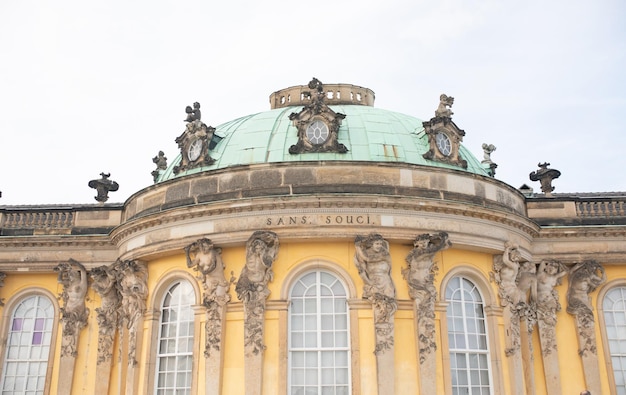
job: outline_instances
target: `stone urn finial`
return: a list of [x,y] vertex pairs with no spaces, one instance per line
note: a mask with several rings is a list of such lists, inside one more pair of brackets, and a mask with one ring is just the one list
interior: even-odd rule
[[541,189],[547,196],[551,196],[551,192],[555,189],[552,185],[552,180],[558,178],[561,174],[561,172],[555,169],[548,169],[551,163],[545,162],[538,164],[539,170],[531,172],[529,176],[531,181],[540,181]]
[[110,174],[105,172],[100,173],[101,177],[102,178],[89,181],[88,186],[97,190],[97,195],[95,198],[98,202],[105,203],[108,199],[108,193],[111,192],[119,190],[119,184],[113,180],[109,180]]

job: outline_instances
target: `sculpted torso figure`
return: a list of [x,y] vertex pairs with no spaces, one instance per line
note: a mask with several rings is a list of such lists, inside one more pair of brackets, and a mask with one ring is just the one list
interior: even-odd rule
[[560,279],[566,275],[567,271],[562,269],[560,264],[555,261],[544,260],[540,263],[537,275],[537,303],[539,308],[551,310],[558,310],[560,307],[557,296],[553,292],[556,285],[560,283]]
[[359,274],[365,283],[363,295],[366,298],[378,294],[395,299],[396,293],[394,284],[390,275],[391,271],[391,260],[388,249],[388,243],[379,235],[371,235],[366,238],[358,237],[355,242],[356,249],[355,254],[355,263],[358,269]]
[[581,314],[585,313],[590,314],[592,310],[591,300],[589,294],[595,290],[600,285],[606,281],[607,277],[604,269],[597,261],[589,260],[577,264],[570,269],[569,286],[567,294],[568,307],[567,308],[568,313],[575,314]]
[[210,239],[203,238],[185,248],[187,259],[187,263],[188,267],[193,267],[199,271],[207,297],[212,298],[222,298],[227,294],[229,285],[224,276],[224,265],[221,256],[221,249],[215,248]]
[[246,263],[241,273],[235,289],[240,300],[248,301],[256,299],[264,299],[270,294],[266,284],[273,279],[273,274],[271,267],[278,251],[279,246],[278,237],[272,232],[256,231],[247,242]]
[[427,234],[418,235],[414,242],[414,248],[405,259],[409,267],[401,271],[408,283],[410,296],[417,301],[418,305],[422,302],[436,296],[436,290],[434,286],[434,277],[433,273],[434,259],[434,255],[438,252],[449,247],[450,243],[448,239],[448,233],[441,232],[433,235]]
[[122,296],[122,309],[124,313],[124,317],[127,322],[127,326],[131,328],[139,317],[145,312],[145,302],[148,294],[147,287],[147,270],[144,266],[133,261],[120,262],[119,280],[120,288],[120,292]]
[[101,310],[106,312],[115,311],[119,303],[119,297],[116,285],[116,274],[113,268],[108,266],[103,266],[92,269],[90,275],[93,280],[92,287],[101,297]]
[[82,321],[86,316],[87,310],[85,306],[85,298],[88,287],[87,272],[83,265],[76,261],[71,260],[57,266],[58,273],[58,282],[64,285],[63,297],[64,301],[63,312],[65,319],[69,319]]
[[[537,268],[535,264],[527,260],[526,262],[522,263],[519,269],[517,285],[518,291],[518,295],[515,300],[514,303],[525,302],[535,303],[537,299]],[[530,297],[528,300],[528,293],[530,293]]]

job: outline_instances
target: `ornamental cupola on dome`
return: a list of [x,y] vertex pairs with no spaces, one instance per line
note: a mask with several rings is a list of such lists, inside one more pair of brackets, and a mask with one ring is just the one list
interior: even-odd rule
[[314,77],[307,85],[293,86],[270,94],[270,110],[241,117],[215,127],[207,126],[200,118],[200,103],[187,107],[186,128],[176,140],[180,153],[169,166],[165,165],[163,152],[153,159],[158,168],[152,173],[156,183],[200,172],[265,163],[283,163],[315,161],[368,162],[391,162],[453,169],[486,176],[494,175],[461,144],[465,134],[451,119],[453,98],[442,94],[434,117],[425,122],[413,116],[374,107],[375,94],[371,89],[349,84],[324,84]]

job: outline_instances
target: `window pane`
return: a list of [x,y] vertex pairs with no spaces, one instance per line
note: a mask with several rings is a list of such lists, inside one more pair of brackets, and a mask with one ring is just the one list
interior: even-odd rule
[[[316,271],[307,274],[298,280],[292,289],[290,296],[291,301],[289,312],[290,331],[289,342],[289,394],[350,394],[350,370],[348,340],[348,314],[345,288],[335,276],[326,272]],[[298,283],[306,287],[306,291],[302,293]]]
[[192,372],[194,326],[194,317],[192,306],[196,300],[192,286],[187,281],[181,281],[171,286],[164,298],[161,311],[160,334],[158,342],[156,384],[155,392],[158,394],[189,393],[191,388]]
[[11,325],[8,335],[8,339],[2,378],[0,387],[3,391],[2,394],[43,394],[47,368],[54,316],[54,309],[50,300],[42,296],[30,296],[21,301],[16,307],[12,314]]
[[604,317],[606,326],[606,334],[608,342],[617,394],[626,394],[626,297],[626,287],[617,287],[608,291],[603,300]]
[[484,310],[480,293],[474,284],[468,279],[461,277],[455,277],[450,280],[446,288],[446,298],[448,302],[447,313],[448,331],[452,388],[454,394],[491,394],[487,337],[484,319]]

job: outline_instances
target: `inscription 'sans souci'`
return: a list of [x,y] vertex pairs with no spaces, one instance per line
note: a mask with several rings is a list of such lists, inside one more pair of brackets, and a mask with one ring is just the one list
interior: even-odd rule
[[303,215],[301,216],[291,216],[267,217],[265,223],[268,226],[287,226],[310,225],[370,225],[375,223],[372,220],[369,215],[327,215],[313,216]]

